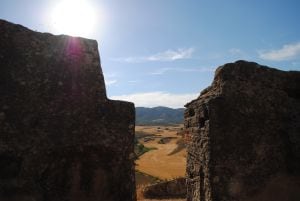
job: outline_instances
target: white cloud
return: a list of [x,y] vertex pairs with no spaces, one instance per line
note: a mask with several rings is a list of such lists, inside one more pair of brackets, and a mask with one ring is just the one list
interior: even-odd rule
[[243,53],[243,51],[237,48],[231,48],[230,50],[229,48],[229,53],[233,55],[239,55]]
[[183,94],[175,94],[158,91],[156,92],[138,93],[125,95],[115,96],[110,97],[111,99],[118,100],[123,100],[127,101],[132,102],[134,103],[136,107],[148,107],[165,106],[173,108],[180,108],[184,107],[185,104],[191,101],[199,96],[200,95],[195,93]]
[[112,61],[122,62],[131,63],[137,63],[144,62],[147,60],[143,57],[124,57],[126,58],[120,57],[122,58],[111,58]]
[[161,52],[151,56],[147,57],[147,60],[152,61],[172,61],[180,59],[186,59],[191,58],[192,55],[194,51],[194,48],[183,49],[179,48],[181,49],[173,50],[168,50],[164,52]]
[[129,80],[128,83],[133,84],[135,84],[139,82],[139,80]]
[[114,84],[117,83],[117,80],[105,80],[106,87],[107,86],[109,86]]
[[155,75],[161,75],[171,71],[176,72],[183,72],[181,73],[187,72],[185,73],[192,72],[211,72],[215,71],[215,68],[203,67],[199,68],[162,68],[155,71],[150,74]]
[[104,73],[104,77],[107,78],[113,78],[117,77],[117,74],[115,73]]
[[172,50],[170,49],[166,51],[157,53],[149,56],[141,57],[133,57],[117,58],[113,58],[112,60],[120,62],[137,63],[151,61],[173,61],[183,59],[187,59],[191,58],[194,51],[194,48],[180,48],[176,50]]
[[259,53],[259,57],[266,60],[277,61],[281,61],[294,59],[298,57],[300,57],[300,42],[297,43],[284,45],[281,49],[271,50],[266,51],[266,50],[257,52]]
[[244,54],[244,53],[241,49],[237,48],[231,48],[230,50],[229,48],[229,53],[234,56],[243,56]]

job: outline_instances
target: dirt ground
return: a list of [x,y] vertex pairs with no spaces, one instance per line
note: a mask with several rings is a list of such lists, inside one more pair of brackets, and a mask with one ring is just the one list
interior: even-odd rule
[[152,150],[142,155],[136,162],[136,169],[141,172],[148,174],[163,180],[166,179],[171,179],[185,176],[186,164],[186,150],[185,148],[173,154],[172,153],[177,147],[176,142],[182,137],[176,133],[182,128],[179,126],[136,126],[136,132],[138,136],[140,132],[141,133],[153,134],[152,135],[144,138],[139,138],[139,142],[143,144],[148,147],[154,147],[158,149]]

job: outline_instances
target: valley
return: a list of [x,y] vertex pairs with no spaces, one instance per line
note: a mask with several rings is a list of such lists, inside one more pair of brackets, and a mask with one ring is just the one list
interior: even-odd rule
[[142,185],[146,185],[161,180],[168,180],[176,178],[185,176],[186,162],[186,149],[184,140],[182,137],[182,125],[175,125],[173,126],[136,126],[136,137],[139,143],[143,145],[150,150],[140,156],[136,161],[137,181],[136,180],[137,186]]

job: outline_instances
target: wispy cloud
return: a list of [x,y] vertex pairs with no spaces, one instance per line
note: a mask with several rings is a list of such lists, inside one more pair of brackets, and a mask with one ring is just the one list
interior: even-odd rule
[[135,84],[139,82],[139,80],[129,80],[128,83],[133,84]]
[[186,59],[191,58],[192,55],[194,51],[194,48],[187,48],[189,49],[184,49],[170,50],[164,51],[166,52],[161,52],[151,56],[147,57],[147,60],[152,61],[172,61],[182,59]]
[[105,80],[106,87],[107,86],[109,86],[117,83],[117,80],[115,79],[113,80]]
[[240,50],[242,49],[236,48],[231,48],[230,50],[229,48],[229,53],[233,56],[244,56],[245,55],[244,51]]
[[127,101],[132,102],[136,105],[134,106],[150,107],[161,106],[165,106],[173,108],[180,108],[184,107],[185,104],[196,98],[199,94],[194,93],[182,94],[175,94],[158,91],[156,92],[138,93],[125,95],[115,96],[110,97],[111,99],[118,100],[123,100]]
[[113,78],[117,77],[117,74],[115,73],[104,73],[104,77],[107,78]]
[[284,45],[281,49],[265,50],[258,51],[259,55],[259,57],[266,60],[277,61],[291,60],[296,58],[299,57],[300,57],[300,42],[297,43],[289,44]]
[[117,58],[113,58],[112,60],[121,62],[136,63],[151,61],[173,61],[183,59],[187,59],[191,58],[194,51],[195,51],[194,48],[180,48],[176,50],[174,50],[170,49],[163,52],[160,52],[149,56],[137,57],[133,57]]
[[156,75],[160,75],[164,74],[168,72],[179,72],[183,73],[194,72],[212,72],[216,69],[214,68],[205,67],[202,67],[198,68],[161,68],[149,74]]

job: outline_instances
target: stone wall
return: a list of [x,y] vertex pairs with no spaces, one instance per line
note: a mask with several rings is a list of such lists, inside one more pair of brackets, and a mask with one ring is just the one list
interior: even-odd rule
[[188,201],[295,201],[300,200],[300,72],[285,72],[259,65],[255,63],[243,61],[239,61],[219,67],[216,71],[214,80],[211,86],[201,92],[199,97],[186,105],[185,118],[185,127],[193,139],[188,148],[187,175],[187,191]]
[[23,27],[0,20],[0,164],[0,201],[128,201],[135,200],[134,157],[133,152],[135,111],[133,103],[113,101],[107,99],[104,80],[100,64],[97,41],[63,35],[57,36],[46,33],[37,33]]
[[145,187],[144,188],[142,193],[145,198],[154,199],[171,199],[186,198],[186,179],[181,177],[182,178],[177,178],[172,180],[159,182],[159,183],[149,185]]

